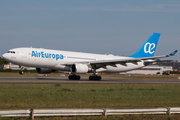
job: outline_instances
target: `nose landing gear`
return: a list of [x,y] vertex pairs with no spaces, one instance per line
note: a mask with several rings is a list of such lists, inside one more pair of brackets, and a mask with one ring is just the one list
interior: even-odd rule
[[24,73],[23,69],[25,68],[22,66],[18,66],[21,68],[21,72],[20,70],[19,74],[23,75]]
[[20,71],[19,74],[23,75],[25,73],[22,71]]

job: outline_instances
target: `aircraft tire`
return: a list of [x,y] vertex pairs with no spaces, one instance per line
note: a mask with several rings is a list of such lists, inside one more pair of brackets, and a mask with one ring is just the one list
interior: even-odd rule
[[68,78],[70,80],[80,80],[80,76],[78,75],[69,75]]
[[101,76],[89,76],[89,80],[93,80],[100,81],[101,80]]
[[22,71],[20,71],[19,74],[23,75],[25,73]]

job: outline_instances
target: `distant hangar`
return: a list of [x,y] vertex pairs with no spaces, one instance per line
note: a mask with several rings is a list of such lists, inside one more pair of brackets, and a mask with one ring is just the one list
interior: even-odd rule
[[172,71],[173,71],[173,67],[171,66],[163,66],[153,65],[149,65],[151,66],[146,66],[140,69],[138,69],[126,72],[126,74],[143,74],[148,75],[163,74],[169,74],[171,70]]

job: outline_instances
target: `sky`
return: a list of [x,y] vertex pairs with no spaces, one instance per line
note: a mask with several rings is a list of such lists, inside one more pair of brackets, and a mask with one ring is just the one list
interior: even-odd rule
[[[4,53],[13,48],[24,47],[44,48],[61,50],[82,52],[104,54],[109,54],[129,56],[135,53],[154,32],[161,33],[160,39],[156,51],[155,55],[165,55],[170,53],[177,49],[180,50],[180,1],[178,0],[0,0],[0,56]],[[176,60],[180,60],[180,51],[175,56],[167,59]]]

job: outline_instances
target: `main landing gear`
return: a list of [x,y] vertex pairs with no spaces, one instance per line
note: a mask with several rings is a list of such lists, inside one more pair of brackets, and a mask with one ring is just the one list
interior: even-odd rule
[[100,76],[94,75],[96,76],[89,76],[89,80],[93,80],[100,81],[101,80],[101,76]]
[[78,75],[70,75],[68,76],[69,80],[80,80],[80,76]]
[[[80,80],[81,77],[78,75],[69,75],[68,78],[70,80]],[[101,80],[101,76],[94,75],[96,76],[89,76],[89,80],[100,81]]]
[[[89,76],[89,80],[100,81],[101,80],[101,76],[97,76],[96,73],[96,69],[93,70],[93,75],[91,76]],[[94,65],[94,67],[95,67],[95,66]]]
[[[89,80],[100,81],[101,80],[101,76],[97,76],[96,73],[96,69],[93,70],[93,75],[91,76],[89,76]],[[80,80],[80,76],[79,75],[75,75],[73,72],[71,76],[70,74],[68,77],[69,80]]]

